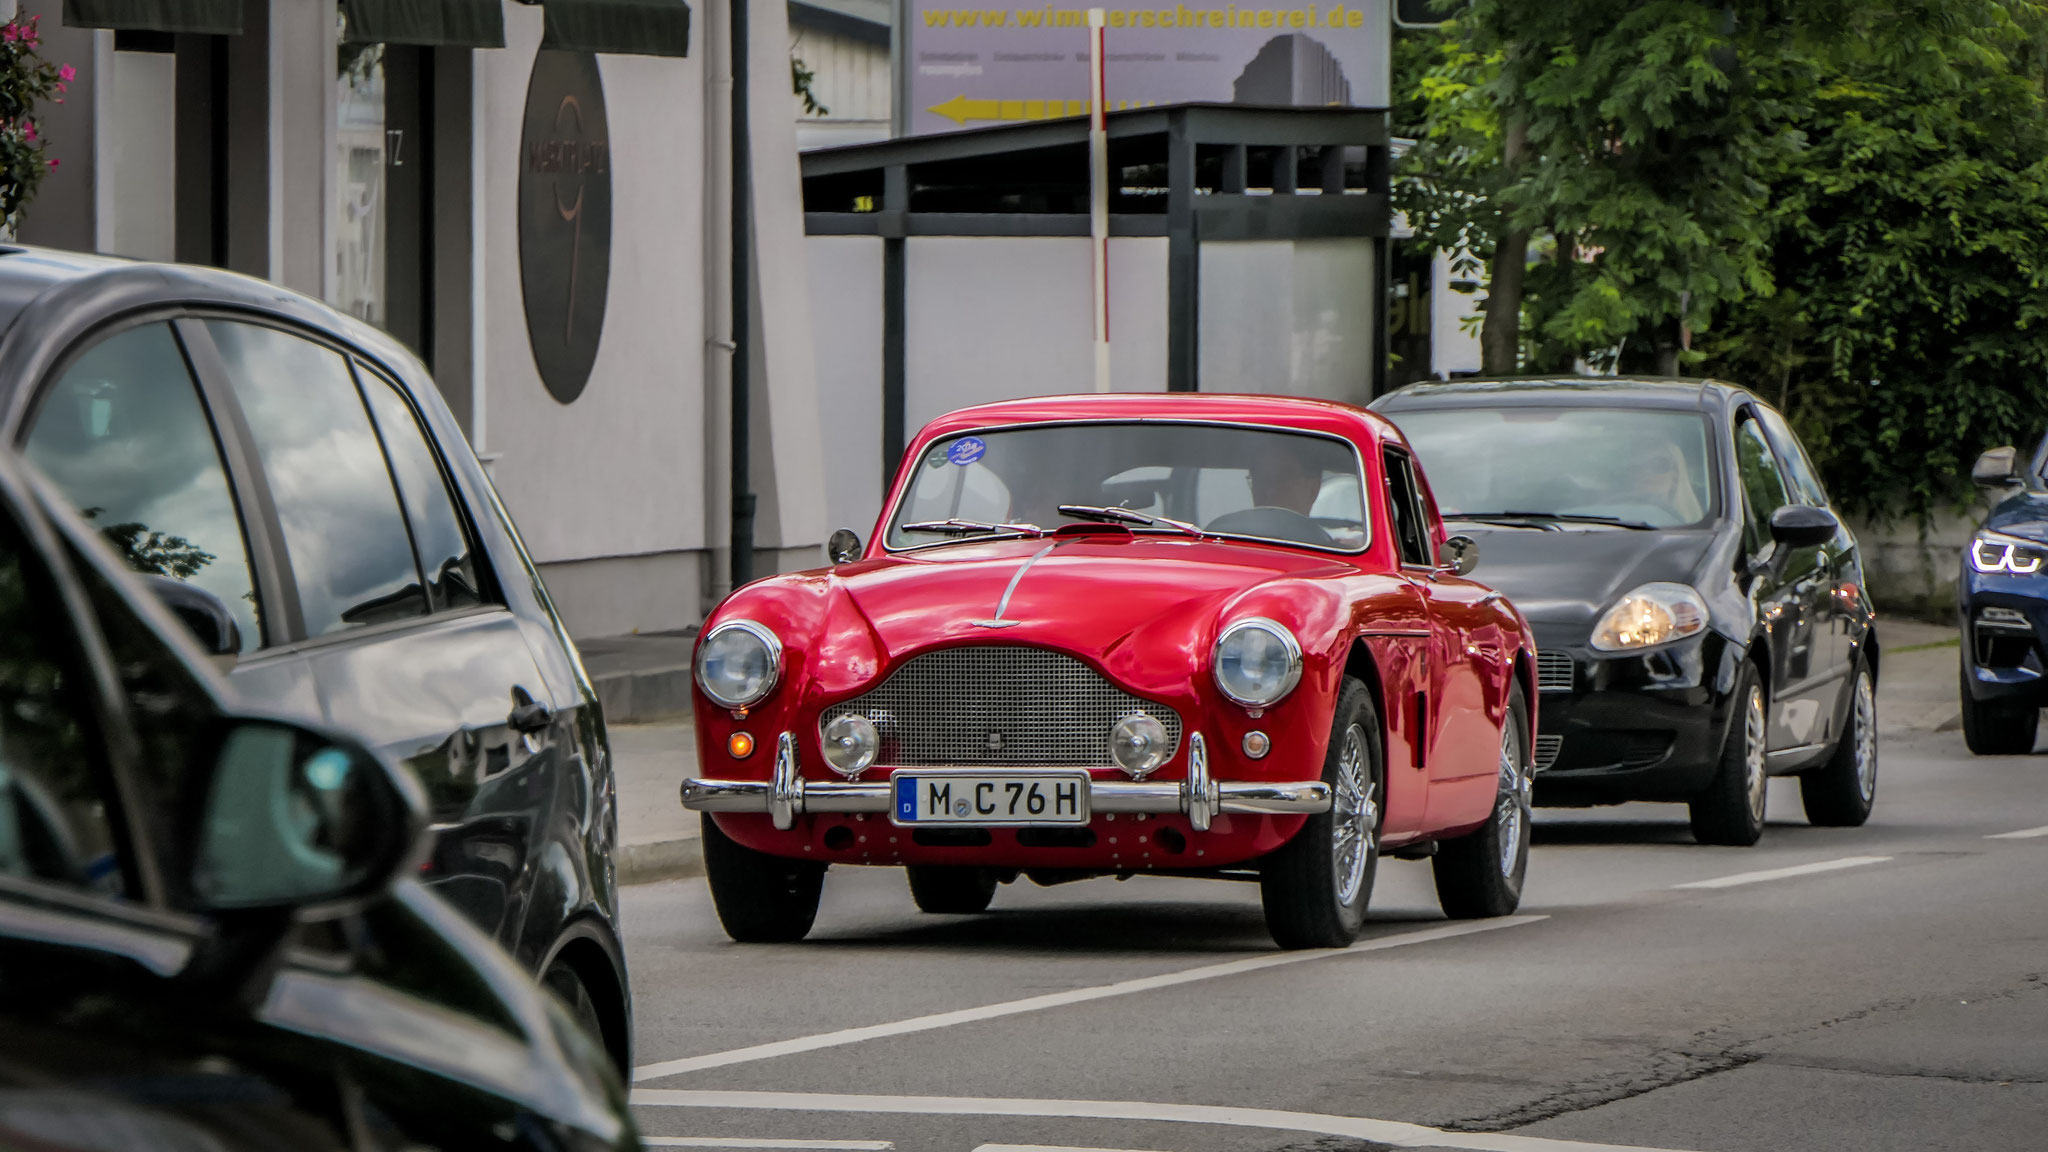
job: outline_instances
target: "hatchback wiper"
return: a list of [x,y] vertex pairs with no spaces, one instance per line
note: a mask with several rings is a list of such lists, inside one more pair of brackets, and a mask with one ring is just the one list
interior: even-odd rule
[[1120,523],[1173,529],[1190,535],[1200,536],[1204,533],[1198,526],[1181,520],[1138,512],[1134,510],[1115,506],[1091,506],[1074,504],[1058,505],[1058,511],[1063,515],[1079,519],[1108,523]]
[[1656,530],[1656,526],[1645,522],[1604,515],[1522,511],[1502,511],[1483,513],[1456,513],[1445,518],[1480,522],[1497,521],[1507,523],[1542,521],[1554,523],[1586,523],[1607,525],[1636,530]]
[[954,518],[946,520],[908,523],[900,526],[900,531],[960,536],[987,533],[995,533],[1040,536],[1045,534],[1043,529],[1036,525],[1025,523],[995,523],[965,519]]

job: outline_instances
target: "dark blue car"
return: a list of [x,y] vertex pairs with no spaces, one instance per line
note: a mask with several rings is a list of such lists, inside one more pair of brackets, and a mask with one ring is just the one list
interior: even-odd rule
[[1962,647],[1960,696],[1966,744],[1976,754],[2026,754],[2034,749],[2041,707],[2048,704],[2048,672],[2039,638],[2048,623],[2048,478],[2048,439],[2023,463],[2012,446],[1985,451],[1972,472],[1977,484],[1993,490],[1994,508],[1964,553],[1958,589]]

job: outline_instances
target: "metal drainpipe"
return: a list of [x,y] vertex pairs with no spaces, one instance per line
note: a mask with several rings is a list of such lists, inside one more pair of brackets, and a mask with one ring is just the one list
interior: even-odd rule
[[751,489],[750,456],[751,316],[751,233],[748,10],[750,0],[731,0],[730,44],[732,84],[731,109],[732,194],[731,223],[732,324],[730,485],[733,497],[730,542],[730,577],[734,590],[753,579],[755,496]]

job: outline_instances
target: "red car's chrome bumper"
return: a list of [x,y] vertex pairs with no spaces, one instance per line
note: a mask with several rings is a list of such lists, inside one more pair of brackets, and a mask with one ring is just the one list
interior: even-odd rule
[[[1216,781],[1209,777],[1205,744],[1199,731],[1190,735],[1187,779],[1176,781],[1090,781],[1090,812],[1104,813],[1186,814],[1194,830],[1206,830],[1217,813],[1273,814],[1316,814],[1330,809],[1331,789],[1321,781],[1291,782]],[[769,813],[777,830],[790,830],[797,816],[807,813],[891,813],[893,806],[892,786],[886,778],[871,782],[807,781],[799,772],[793,736],[786,732],[779,736],[772,778],[768,781],[685,779],[681,785],[681,802],[688,809],[711,812]]]

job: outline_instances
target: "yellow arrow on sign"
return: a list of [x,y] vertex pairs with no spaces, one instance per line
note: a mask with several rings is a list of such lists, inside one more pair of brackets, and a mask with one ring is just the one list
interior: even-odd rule
[[[1090,112],[1090,100],[1036,100],[970,99],[963,94],[941,104],[928,107],[929,112],[949,118],[962,125],[970,121],[1022,121],[1085,116]],[[1122,110],[1133,107],[1150,106],[1157,101],[1120,101],[1112,104],[1112,110]]]

